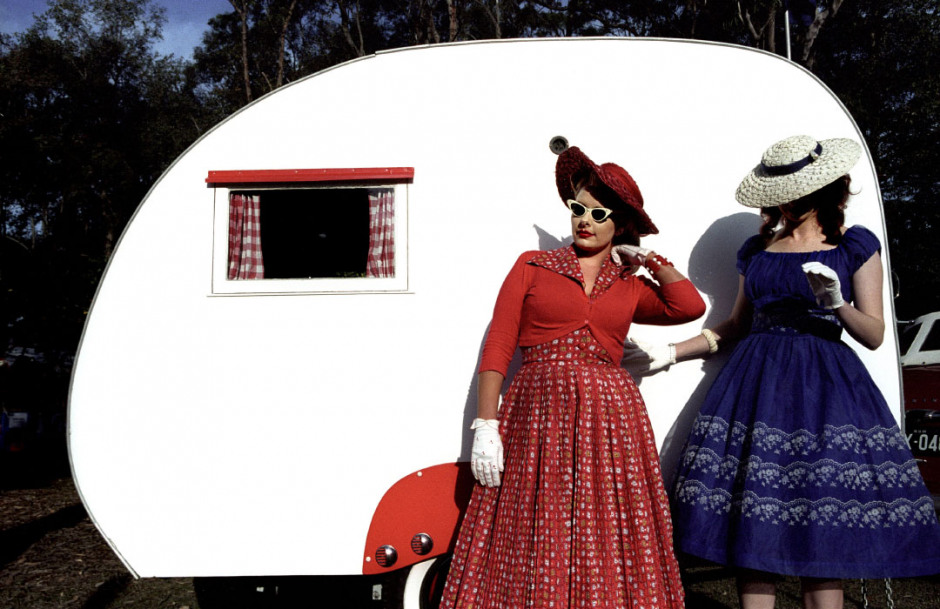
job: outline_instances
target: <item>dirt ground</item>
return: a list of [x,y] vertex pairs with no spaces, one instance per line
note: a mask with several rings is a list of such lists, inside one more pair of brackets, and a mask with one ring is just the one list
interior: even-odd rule
[[[286,578],[278,581],[165,579],[133,579],[103,540],[83,509],[70,477],[61,472],[40,482],[5,479],[0,483],[0,609],[217,609],[277,607],[308,607],[330,609],[384,608],[393,606],[402,580],[359,577],[331,578]],[[732,576],[726,569],[684,561],[683,567],[688,609],[733,609],[737,607]],[[898,609],[921,609],[940,608],[940,575],[928,578],[892,580],[893,602]],[[780,586],[777,609],[799,608],[797,580],[785,580]],[[889,607],[883,581],[868,582],[870,608]],[[864,608],[858,582],[846,582],[846,608]],[[384,586],[384,600],[372,600],[373,586]],[[0,473],[14,471],[10,463],[0,463]]]

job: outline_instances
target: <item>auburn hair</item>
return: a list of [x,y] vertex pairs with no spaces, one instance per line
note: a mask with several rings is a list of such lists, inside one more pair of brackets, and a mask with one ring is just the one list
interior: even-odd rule
[[[806,205],[807,211],[811,209],[817,211],[817,220],[826,238],[824,243],[836,245],[841,241],[843,235],[841,229],[844,225],[845,217],[844,211],[847,205],[851,180],[850,175],[845,175],[811,193],[791,202]],[[783,217],[779,206],[761,209],[761,214],[763,221],[759,233],[766,244],[771,240],[778,225]]]

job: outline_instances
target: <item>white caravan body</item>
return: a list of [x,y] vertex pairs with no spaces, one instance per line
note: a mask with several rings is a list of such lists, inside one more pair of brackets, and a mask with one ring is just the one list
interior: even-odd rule
[[[322,575],[364,573],[374,556],[365,539],[379,502],[391,486],[434,465],[468,461],[479,357],[499,285],[520,252],[570,243],[570,215],[555,190],[552,138],[561,135],[598,162],[613,161],[630,170],[661,233],[642,240],[689,274],[710,307],[704,318],[678,327],[633,326],[630,335],[651,342],[672,342],[692,336],[729,314],[736,290],[735,252],[758,227],[758,213],[735,203],[734,189],[771,143],[793,134],[863,139],[858,127],[837,98],[812,74],[778,56],[742,47],[676,40],[603,38],[496,41],[411,48],[380,53],[305,78],[263,97],[228,118],[193,144],[154,185],[130,221],[107,267],[88,317],[72,376],[68,438],[75,481],[91,518],[131,571],[139,576]],[[315,187],[318,173],[336,169],[339,185],[387,183],[396,193],[394,278],[228,280],[225,273],[229,191],[289,185],[291,169]],[[668,477],[698,406],[721,359],[689,361],[640,380]],[[848,207],[847,224],[865,224],[886,243],[880,193],[868,147],[851,175],[859,191]],[[853,343],[900,421],[901,403],[896,337],[892,332],[874,353]],[[331,212],[336,223],[350,222],[340,205]],[[436,491],[420,498],[424,504],[449,498]],[[894,310],[885,289],[885,314]]]

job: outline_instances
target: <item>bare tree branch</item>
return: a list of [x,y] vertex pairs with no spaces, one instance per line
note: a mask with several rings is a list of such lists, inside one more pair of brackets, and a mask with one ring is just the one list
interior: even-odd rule
[[772,6],[768,12],[767,18],[762,25],[758,28],[755,24],[751,14],[747,9],[742,9],[742,2],[738,0],[736,2],[738,17],[747,28],[753,40],[756,47],[762,47],[766,45],[766,50],[775,51],[775,37],[774,37],[776,13],[775,6]]
[[494,38],[499,39],[501,38],[501,30],[499,8],[499,1],[496,0],[495,5],[495,11],[491,9],[486,0],[474,0],[475,3],[482,8],[494,27]]
[[341,21],[340,26],[344,37],[350,48],[357,57],[365,56],[364,43],[359,13],[359,4],[357,0],[356,4],[355,25],[358,36],[358,45],[353,37],[351,19],[347,3],[343,0],[337,0],[336,4],[339,12]]
[[22,240],[18,239],[12,235],[8,234],[4,234],[3,236],[10,241],[22,247],[25,251],[30,251],[30,247],[25,243]]
[[738,17],[747,27],[749,32],[754,40],[756,41],[760,40],[761,36],[756,29],[751,19],[749,11],[745,10],[742,11],[742,4],[740,0],[736,2]]

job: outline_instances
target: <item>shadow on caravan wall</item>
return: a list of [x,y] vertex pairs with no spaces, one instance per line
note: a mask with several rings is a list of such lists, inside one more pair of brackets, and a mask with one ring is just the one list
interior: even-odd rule
[[[555,247],[570,237],[570,215],[555,191],[553,137],[562,136],[597,159],[617,159],[636,179],[660,233],[643,239],[643,246],[663,252],[692,279],[709,306],[706,318],[678,327],[636,326],[630,333],[653,344],[684,339],[727,315],[735,292],[734,252],[759,224],[756,212],[744,212],[733,198],[738,182],[770,143],[794,134],[864,139],[838,99],[811,73],[777,56],[747,48],[689,41],[605,38],[497,41],[424,47],[386,52],[345,64],[283,87],[230,117],[192,145],[154,185],[128,225],[98,288],[75,364],[69,407],[70,454],[76,485],[96,526],[130,571],[139,577],[272,578],[319,576],[385,577],[407,572],[404,606],[427,606],[428,583],[440,579],[471,480],[466,473],[476,401],[476,369],[499,284],[521,251]],[[713,358],[639,378],[669,479],[699,402],[721,362]],[[264,273],[264,258],[282,241],[344,240],[342,228],[361,224],[374,217],[365,265]],[[847,224],[865,224],[885,243],[880,194],[871,158],[866,149],[852,176],[861,191],[848,208]],[[899,370],[893,333],[878,351],[858,351],[899,418]],[[278,236],[252,241],[265,217],[258,209],[273,191],[284,207]],[[321,196],[331,188],[355,193],[356,201]],[[366,232],[349,228],[355,251],[362,252]]]

